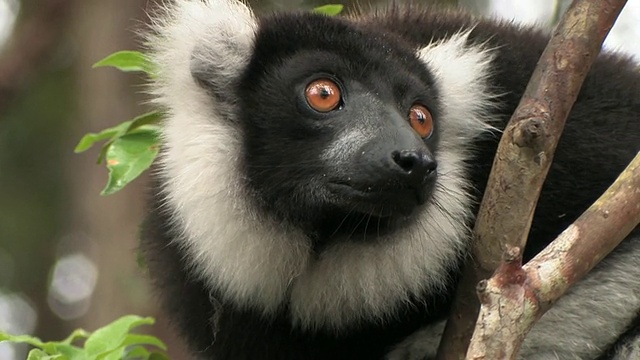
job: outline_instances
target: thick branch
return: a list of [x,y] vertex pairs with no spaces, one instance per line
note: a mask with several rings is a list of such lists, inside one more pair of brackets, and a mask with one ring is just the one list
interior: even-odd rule
[[477,290],[482,304],[466,360],[491,359],[514,359],[526,335],[534,324],[568,288],[579,280],[620,243],[640,222],[640,152],[611,187],[584,213],[544,250],[522,268],[519,259],[510,251],[505,262],[499,268],[491,279],[481,282]]
[[579,280],[586,274],[619,244],[640,222],[640,153],[638,153],[629,165],[607,191],[551,244],[523,267],[531,279],[542,309],[545,312],[568,288]]
[[592,0],[576,0],[567,11],[541,57],[518,107],[505,130],[499,145],[474,230],[475,237],[472,251],[473,257],[466,266],[453,309],[439,350],[438,359],[461,359],[465,353],[477,316],[479,304],[474,289],[479,280],[488,278],[498,266],[500,258],[507,248],[524,248],[541,188],[548,171],[566,119],[589,69],[599,52],[603,41],[626,1],[622,0],[596,1]]

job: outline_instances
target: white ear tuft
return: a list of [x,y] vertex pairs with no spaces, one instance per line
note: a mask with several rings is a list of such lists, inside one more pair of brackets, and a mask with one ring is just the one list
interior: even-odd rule
[[151,59],[157,66],[159,73],[153,89],[160,103],[170,109],[176,104],[170,103],[176,99],[182,103],[178,106],[189,106],[183,102],[195,88],[196,81],[212,86],[214,93],[225,93],[230,84],[238,77],[250,58],[257,25],[251,10],[240,1],[232,0],[179,0],[163,9],[162,14],[153,21],[154,34],[148,38]]
[[447,139],[442,146],[447,148],[458,149],[466,147],[470,140],[480,134],[493,128],[491,124],[491,110],[497,106],[496,96],[489,87],[489,79],[494,56],[491,50],[481,45],[468,44],[468,39],[471,29],[454,35],[441,41],[433,43],[417,51],[418,56],[428,67],[434,76],[440,92],[443,106],[443,139]]

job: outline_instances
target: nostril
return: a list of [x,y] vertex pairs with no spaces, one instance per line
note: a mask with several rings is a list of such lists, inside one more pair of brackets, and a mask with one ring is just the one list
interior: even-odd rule
[[437,163],[430,154],[412,150],[404,150],[402,151],[395,151],[392,153],[392,157],[395,163],[401,167],[405,172],[409,173],[414,170],[418,170],[427,174],[437,169]]
[[437,162],[430,156],[425,156],[423,159],[423,164],[426,176],[427,175],[429,175],[433,173],[437,168]]
[[415,151],[410,151],[404,150],[402,151],[395,151],[392,153],[392,157],[395,163],[401,167],[405,172],[410,173],[414,168],[419,161],[419,154]]

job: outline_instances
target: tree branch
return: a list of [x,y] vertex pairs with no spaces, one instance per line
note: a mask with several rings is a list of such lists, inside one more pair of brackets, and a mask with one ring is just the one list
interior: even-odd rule
[[481,281],[478,287],[478,294],[482,304],[466,359],[470,360],[487,359],[514,359],[526,335],[538,319],[566,292],[569,287],[578,281],[619,244],[640,222],[640,152],[607,191],[551,244],[523,267],[520,267],[521,254],[518,248],[512,248],[508,251],[504,261],[493,276],[487,281]]
[[548,171],[566,119],[592,63],[598,55],[603,41],[626,1],[622,0],[597,1],[591,0],[576,0],[572,4],[556,29],[535,70],[519,105],[508,124],[501,139],[474,229],[473,257],[466,265],[453,308],[438,353],[438,360],[463,359],[477,318],[479,303],[474,289],[480,280],[488,278],[498,266],[505,249],[524,248],[541,188]]

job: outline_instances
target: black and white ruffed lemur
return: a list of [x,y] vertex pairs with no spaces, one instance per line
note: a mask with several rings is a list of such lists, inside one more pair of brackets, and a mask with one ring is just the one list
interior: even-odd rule
[[[501,132],[520,98],[548,38],[544,32],[504,22],[475,18],[460,12],[416,5],[400,6],[344,17],[332,17],[300,11],[257,16],[241,2],[230,0],[176,0],[155,18],[153,34],[149,36],[150,56],[159,71],[151,86],[155,101],[166,113],[153,194],[142,239],[153,280],[165,307],[189,343],[195,358],[228,360],[357,359],[428,359],[433,355],[452,294]],[[525,257],[530,258],[570,224],[611,184],[640,148],[640,67],[628,57],[607,52],[598,57],[571,112],[537,208]],[[640,237],[637,231],[547,313],[526,339],[521,352],[522,359],[640,359],[638,313],[640,306]]]

